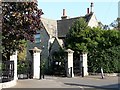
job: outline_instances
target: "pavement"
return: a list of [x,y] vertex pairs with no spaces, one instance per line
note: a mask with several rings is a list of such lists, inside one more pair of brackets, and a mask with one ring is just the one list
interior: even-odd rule
[[10,88],[92,88],[105,89],[109,89],[113,88],[116,89],[120,88],[120,81],[119,83],[120,78],[116,76],[112,76],[106,77],[103,79],[102,80],[101,76],[93,76],[81,77],[79,76],[71,78],[63,77],[47,76],[45,76],[45,79],[40,79],[42,80],[36,79],[24,79],[18,80],[17,85],[13,87]]

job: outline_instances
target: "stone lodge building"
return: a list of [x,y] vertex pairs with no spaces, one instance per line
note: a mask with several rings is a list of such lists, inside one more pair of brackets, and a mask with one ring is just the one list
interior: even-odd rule
[[75,21],[80,18],[84,18],[88,24],[88,26],[92,27],[96,27],[99,26],[98,22],[94,13],[92,10],[93,6],[93,3],[91,3],[91,8],[90,12],[88,7],[87,10],[87,14],[84,16],[80,16],[71,18],[67,18],[69,17],[65,15],[65,9],[63,9],[63,17],[62,15],[61,20],[53,20],[41,17],[40,20],[41,18],[41,23],[40,23],[42,26],[41,30],[38,30],[36,35],[35,36],[35,43],[29,42],[28,41],[27,52],[27,59],[30,60],[32,59],[32,56],[30,52],[29,51],[29,50],[34,48],[35,47],[39,47],[37,48],[42,49],[41,55],[41,59],[47,61],[49,64],[49,56],[53,54],[52,53],[59,50],[59,48],[64,48],[64,40],[66,36],[66,35],[69,31],[70,28]]

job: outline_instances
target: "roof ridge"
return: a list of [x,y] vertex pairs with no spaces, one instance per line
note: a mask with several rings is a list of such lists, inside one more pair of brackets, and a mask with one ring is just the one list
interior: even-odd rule
[[53,21],[58,21],[53,19],[41,17],[41,19],[43,19]]
[[[80,18],[84,18],[91,15],[92,17],[93,13],[88,13],[90,14],[87,14],[83,16],[79,16],[70,18],[64,19],[65,20],[75,19]],[[56,20],[59,21],[63,21],[61,20]]]

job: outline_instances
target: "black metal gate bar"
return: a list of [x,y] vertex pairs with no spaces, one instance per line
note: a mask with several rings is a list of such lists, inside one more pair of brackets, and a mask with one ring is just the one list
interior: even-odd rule
[[6,82],[10,81],[14,79],[14,61],[11,61],[7,60],[9,61],[2,61],[2,82]]

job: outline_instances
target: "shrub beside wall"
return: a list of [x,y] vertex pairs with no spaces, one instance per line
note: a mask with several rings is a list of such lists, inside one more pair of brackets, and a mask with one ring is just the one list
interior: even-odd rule
[[64,55],[66,55],[64,51],[65,50],[59,50],[61,51],[54,52],[52,56],[52,59],[50,63],[51,63],[49,68],[50,70],[50,74],[55,75],[60,75],[65,76],[66,74],[65,66],[66,62],[66,56]]
[[112,72],[117,73],[119,73],[120,71],[120,53],[119,55],[120,51],[120,46],[115,46],[117,47],[114,47],[104,50],[93,52],[89,53],[88,56],[88,68],[89,72],[93,72],[96,73],[100,72],[100,68],[102,67],[105,73],[114,73]]
[[18,74],[28,74],[29,70],[29,61],[25,60],[25,61],[18,60],[17,71],[18,69],[17,73],[18,71]]

